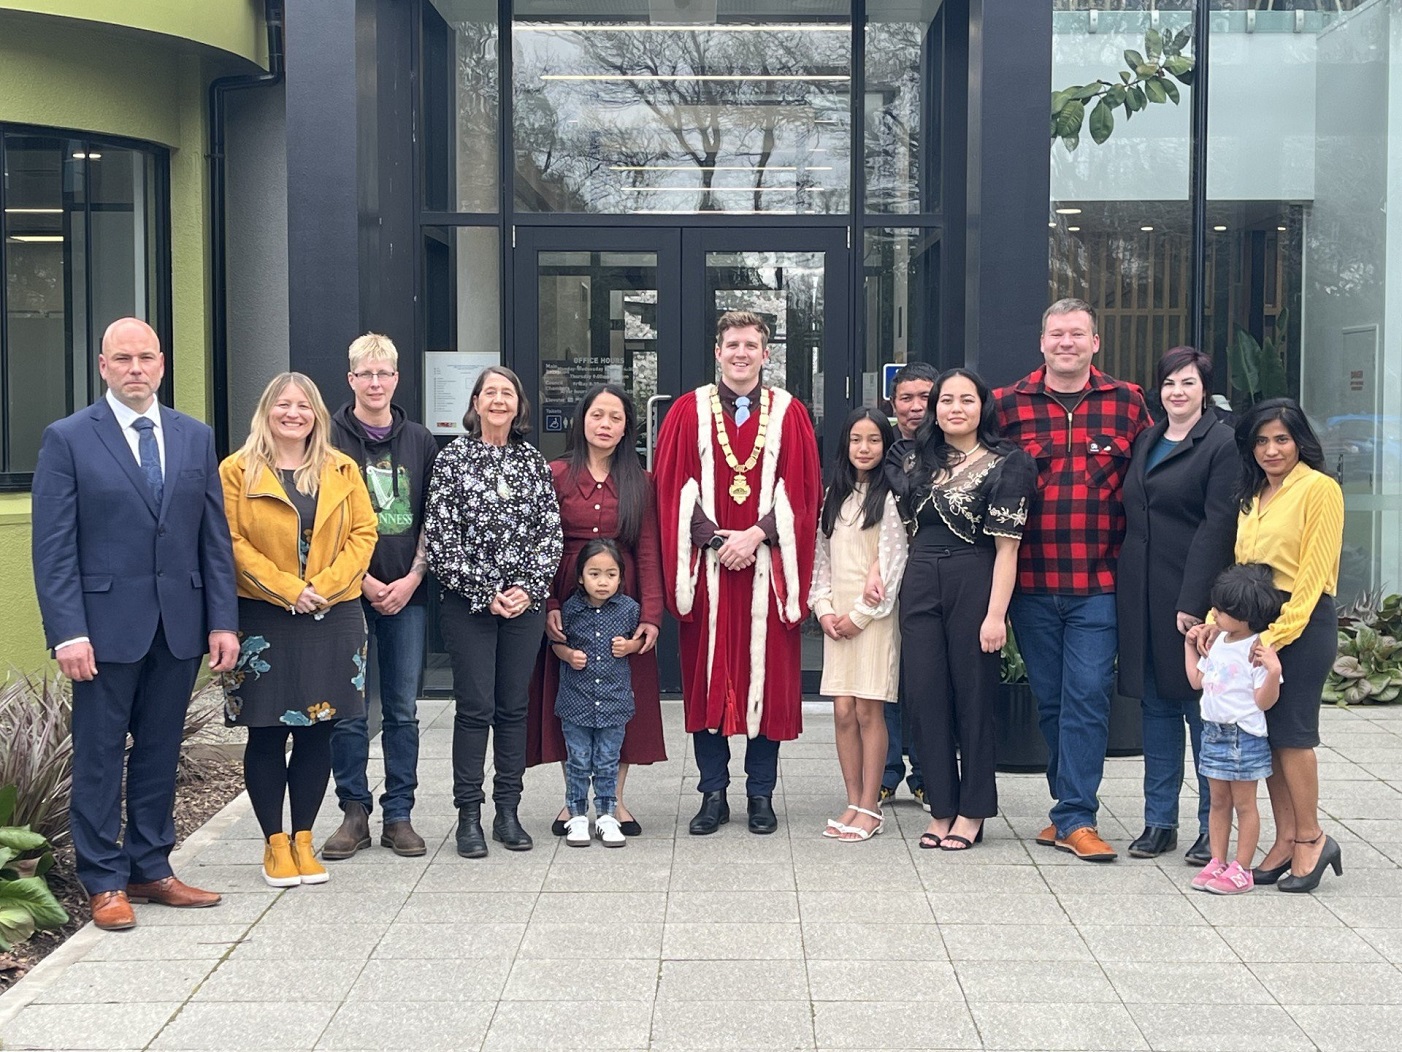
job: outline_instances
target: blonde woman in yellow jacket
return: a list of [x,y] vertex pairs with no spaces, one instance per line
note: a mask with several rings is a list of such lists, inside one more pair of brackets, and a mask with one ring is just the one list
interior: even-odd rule
[[[255,411],[247,443],[221,464],[220,471],[234,552],[240,615],[240,655],[234,671],[225,675],[225,723],[249,728],[243,768],[250,799],[266,840],[263,870],[264,881],[276,887],[325,882],[329,876],[316,858],[310,832],[330,779],[332,730],[335,720],[365,715],[366,625],[359,600],[361,582],[377,540],[376,518],[356,463],[332,447],[329,413],[313,381],[299,373],[281,373],[268,384]],[[292,837],[290,841],[283,822],[284,800],[290,802]],[[285,752],[289,735],[293,744],[290,759]]]

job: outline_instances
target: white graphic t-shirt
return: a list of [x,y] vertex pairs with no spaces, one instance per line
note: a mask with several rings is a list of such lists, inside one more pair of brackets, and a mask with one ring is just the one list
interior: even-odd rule
[[1237,642],[1229,642],[1224,632],[1214,642],[1207,655],[1199,659],[1197,667],[1203,674],[1203,687],[1200,706],[1202,720],[1223,724],[1235,724],[1248,733],[1263,737],[1268,733],[1264,712],[1256,706],[1254,692],[1267,678],[1266,668],[1251,665],[1251,652],[1259,637],[1253,634]]

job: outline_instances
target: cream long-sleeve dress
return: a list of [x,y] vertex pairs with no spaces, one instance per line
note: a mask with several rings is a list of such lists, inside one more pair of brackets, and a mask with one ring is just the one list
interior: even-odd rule
[[[907,560],[907,538],[894,495],[887,495],[881,522],[867,530],[862,528],[866,484],[859,484],[842,505],[831,538],[818,531],[810,605],[816,617],[847,614],[863,631],[854,638],[837,640],[824,636],[824,662],[820,690],[825,696],[849,696],[891,702],[898,701],[900,638],[898,618],[894,616],[899,588]],[[863,593],[870,568],[879,562],[885,597],[875,608],[863,602]]]

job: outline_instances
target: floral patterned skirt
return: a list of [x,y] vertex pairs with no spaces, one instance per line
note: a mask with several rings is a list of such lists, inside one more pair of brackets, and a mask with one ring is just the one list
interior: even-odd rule
[[235,670],[223,675],[225,724],[232,726],[307,726],[319,721],[365,716],[366,624],[359,599],[334,605],[318,620],[314,615],[294,614],[270,603],[244,598],[238,599],[240,654]]

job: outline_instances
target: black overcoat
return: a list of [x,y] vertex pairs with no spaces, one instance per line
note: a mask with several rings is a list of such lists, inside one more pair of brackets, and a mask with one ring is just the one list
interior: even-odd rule
[[1117,590],[1119,631],[1119,693],[1142,698],[1146,647],[1151,646],[1157,687],[1161,697],[1187,699],[1195,696],[1184,671],[1183,640],[1175,625],[1178,610],[1203,618],[1208,611],[1211,586],[1218,574],[1233,561],[1238,510],[1232,496],[1241,466],[1232,429],[1210,408],[1178,446],[1151,471],[1145,471],[1149,453],[1167,431],[1167,421],[1162,421],[1136,438],[1123,493],[1128,528],[1118,564]]

